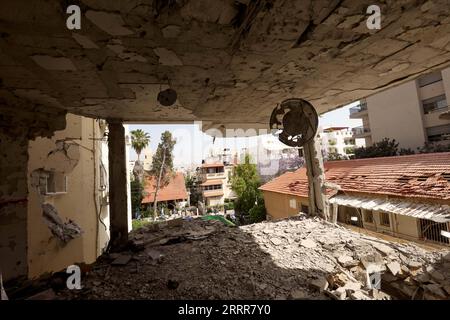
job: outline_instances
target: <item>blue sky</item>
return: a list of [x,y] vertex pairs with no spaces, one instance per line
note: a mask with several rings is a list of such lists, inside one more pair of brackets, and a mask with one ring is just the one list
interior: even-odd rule
[[[160,140],[161,134],[166,130],[170,131],[176,139],[177,143],[174,149],[174,165],[177,167],[188,167],[192,164],[200,164],[202,159],[205,157],[211,148],[218,149],[228,146],[232,150],[240,150],[241,148],[255,145],[259,142],[257,137],[243,138],[218,138],[213,142],[213,138],[201,132],[198,125],[192,124],[167,124],[159,125],[129,125],[129,130],[141,129],[150,134],[151,139],[150,148],[155,151]],[[361,119],[349,119],[349,108],[358,103],[354,103],[333,111],[324,114],[319,117],[319,125],[323,127],[336,126],[343,126],[354,127],[362,125]],[[136,153],[132,149],[130,159],[134,160],[137,158]]]

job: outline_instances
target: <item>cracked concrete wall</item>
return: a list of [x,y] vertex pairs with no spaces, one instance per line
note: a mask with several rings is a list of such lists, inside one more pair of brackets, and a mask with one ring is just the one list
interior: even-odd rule
[[27,274],[27,180],[28,140],[25,135],[13,137],[6,134],[0,130],[0,270],[5,281],[14,278]]
[[4,281],[22,276],[26,276],[28,271],[27,254],[27,198],[28,194],[27,175],[28,151],[29,140],[39,135],[50,136],[54,130],[64,128],[65,124],[64,111],[35,105],[11,95],[7,106],[4,100],[0,100],[0,266]]
[[[32,179],[28,181],[29,192],[28,197],[28,251],[29,277],[34,278],[45,272],[62,270],[75,263],[89,263],[93,262],[106,244],[109,232],[97,219],[98,214],[104,220],[109,220],[108,206],[100,206],[99,178],[101,145],[107,143],[101,141],[102,135],[97,120],[68,114],[66,128],[61,131],[56,131],[52,138],[39,138],[30,142],[29,153],[28,171],[30,175],[38,169],[54,170],[62,170],[67,177],[67,193],[61,194],[42,196],[38,193]],[[72,220],[84,231],[80,236],[64,244],[52,234],[43,218],[41,204],[42,200],[52,205],[58,210],[58,216],[64,221]],[[59,141],[64,141],[71,146],[67,148],[69,158],[64,153]],[[54,148],[59,144],[60,148]]]
[[[78,0],[82,13],[80,30],[71,31],[66,28],[65,2],[36,0],[32,4],[26,0],[4,0],[0,5],[1,36],[0,41],[0,97],[11,95],[37,102],[46,107],[56,107],[86,116],[147,122],[183,122],[195,120],[208,121],[212,127],[229,126],[246,123],[250,126],[266,128],[271,111],[282,100],[295,96],[310,101],[321,113],[414,78],[424,73],[450,65],[450,2],[446,0],[408,0],[379,2],[382,14],[381,30],[368,30],[366,8],[374,2],[370,0],[319,0],[309,1],[287,0],[280,1],[260,0],[239,1],[223,0],[195,0],[169,1],[136,0],[128,1]],[[156,94],[169,85],[178,92],[178,101],[171,108],[157,105]]]

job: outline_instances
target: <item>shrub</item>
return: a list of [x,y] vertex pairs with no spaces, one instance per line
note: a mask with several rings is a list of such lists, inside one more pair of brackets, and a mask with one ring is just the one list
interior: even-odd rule
[[251,222],[255,223],[260,222],[266,220],[266,211],[265,207],[264,202],[261,202],[251,208],[249,214]]

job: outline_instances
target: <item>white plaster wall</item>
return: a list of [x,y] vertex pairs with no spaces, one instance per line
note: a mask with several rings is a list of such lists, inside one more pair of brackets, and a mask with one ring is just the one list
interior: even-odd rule
[[378,94],[371,96],[366,99],[368,107],[368,111],[372,138],[372,142],[377,142],[386,137],[395,139],[399,144],[399,148],[411,148],[414,150],[418,147],[422,146],[426,140],[422,117],[422,112],[416,84],[416,81],[411,81]]
[[443,85],[447,101],[447,102],[450,106],[450,67],[445,69],[441,71],[441,73],[443,81]]

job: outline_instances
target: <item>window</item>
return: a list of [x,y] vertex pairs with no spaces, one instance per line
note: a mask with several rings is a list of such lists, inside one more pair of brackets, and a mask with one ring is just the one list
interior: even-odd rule
[[369,223],[373,223],[373,212],[370,210],[364,210],[364,222]]
[[429,220],[423,219],[419,219],[420,231],[422,240],[426,240],[445,244],[449,244],[450,243],[449,238],[446,237],[442,235],[442,231],[447,232],[448,232],[448,228],[447,223],[439,223]]
[[308,209],[309,211],[308,205],[301,204],[301,209],[300,211],[304,213],[308,213]]
[[67,193],[67,176],[63,172],[51,171],[47,171],[42,174],[43,182],[40,187],[41,194],[47,195]]
[[443,125],[432,127],[426,129],[428,141],[431,142],[437,142],[441,141],[450,140],[450,126],[448,123],[447,125]]
[[295,199],[290,199],[290,206],[292,209],[296,209],[297,208],[296,201]]
[[211,185],[207,186],[204,186],[204,190],[206,191],[213,190],[217,190],[222,189],[222,185]]
[[390,218],[388,213],[384,212],[380,212],[379,217],[380,215],[380,225],[387,226],[389,227],[390,225]]
[[424,114],[428,114],[436,111],[439,110],[445,109],[447,107],[447,103],[445,94],[439,96],[428,99],[422,101],[423,109]]

